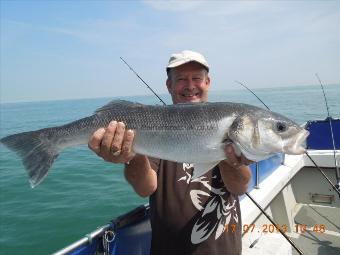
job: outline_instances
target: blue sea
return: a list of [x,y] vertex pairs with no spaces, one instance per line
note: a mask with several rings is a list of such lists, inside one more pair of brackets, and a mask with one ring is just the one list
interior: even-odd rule
[[[47,254],[56,251],[77,240],[98,227],[106,224],[112,219],[148,201],[137,196],[124,179],[122,165],[107,163],[100,159],[85,146],[81,146],[65,150],[57,159],[46,179],[37,187],[33,189],[29,185],[26,173],[21,162],[15,154],[0,144],[0,254]],[[99,99],[89,99],[0,104],[0,137],[10,134],[64,124],[89,115],[97,108],[116,98],[101,98]],[[320,86],[292,86],[279,88],[255,89],[254,92],[274,111],[282,114],[301,124],[311,119],[323,119],[328,115]],[[221,101],[242,102],[263,107],[259,101],[245,89],[227,91],[212,91],[210,95],[210,101]],[[325,86],[325,90],[331,115],[335,118],[340,118],[340,85]],[[137,96],[120,98],[149,104],[161,104],[154,96]],[[171,98],[166,95],[161,95],[168,104]]]

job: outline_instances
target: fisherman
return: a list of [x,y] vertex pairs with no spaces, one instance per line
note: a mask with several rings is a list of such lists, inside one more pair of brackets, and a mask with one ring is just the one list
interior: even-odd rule
[[[152,237],[151,254],[241,254],[241,234],[242,228],[240,207],[238,196],[246,192],[251,175],[248,165],[252,163],[242,155],[237,156],[232,144],[227,144],[225,148],[226,160],[221,161],[218,165],[202,176],[192,179],[193,165],[186,163],[177,163],[136,154],[131,150],[135,133],[131,130],[127,130],[122,122],[112,121],[106,129],[99,129],[90,137],[89,146],[96,154],[108,162],[119,163],[125,163],[125,177],[139,195],[143,197],[149,196],[151,216]],[[204,56],[199,53],[186,50],[171,56],[166,69],[167,73],[166,85],[174,104],[207,102],[210,87],[209,66]]]

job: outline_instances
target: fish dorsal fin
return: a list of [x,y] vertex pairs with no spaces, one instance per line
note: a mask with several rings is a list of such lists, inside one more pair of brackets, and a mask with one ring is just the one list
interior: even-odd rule
[[119,106],[120,107],[124,106],[125,107],[138,106],[142,106],[143,104],[133,102],[125,100],[113,100],[103,106],[97,109],[96,109],[95,113],[100,113],[102,112],[111,110],[111,109]]

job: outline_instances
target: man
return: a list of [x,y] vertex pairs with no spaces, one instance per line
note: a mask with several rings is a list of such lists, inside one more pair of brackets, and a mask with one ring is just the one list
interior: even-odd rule
[[[248,183],[251,177],[250,169],[246,166],[251,162],[242,156],[236,156],[232,145],[226,145],[225,150],[227,159],[222,161],[218,165],[201,177],[192,180],[193,167],[189,164],[172,162],[160,159],[150,158],[144,155],[135,154],[132,149],[134,134],[132,130],[125,130],[125,124],[112,121],[108,127],[97,130],[90,139],[89,146],[95,153],[107,161],[115,163],[125,163],[125,176],[136,192],[143,197],[150,196],[152,236],[151,254],[241,254],[241,230],[242,230],[238,195],[246,192]],[[208,92],[210,88],[209,65],[201,54],[191,51],[185,51],[172,55],[167,66],[167,77],[166,85],[174,104],[181,103],[193,103],[206,102],[208,98]]]

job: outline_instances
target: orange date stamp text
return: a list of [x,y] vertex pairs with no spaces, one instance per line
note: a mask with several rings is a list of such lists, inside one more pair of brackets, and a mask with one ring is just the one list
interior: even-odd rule
[[[288,230],[288,226],[285,224],[264,224],[260,225],[252,224],[243,224],[242,227],[242,234],[250,233],[255,232],[267,234],[265,233],[277,233],[281,232],[286,233]],[[309,227],[308,228],[306,224],[296,224],[292,227],[292,231],[298,233],[304,233],[307,231],[317,233],[323,233],[327,230],[326,229],[324,224],[314,224],[314,225]],[[237,224],[226,224],[225,227],[225,232],[233,234],[236,233],[237,229]]]

